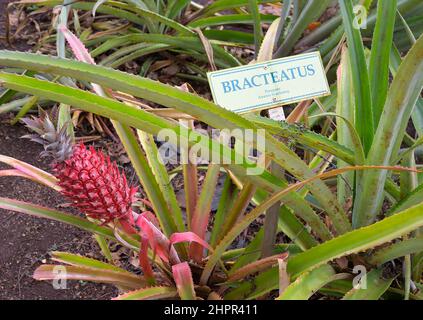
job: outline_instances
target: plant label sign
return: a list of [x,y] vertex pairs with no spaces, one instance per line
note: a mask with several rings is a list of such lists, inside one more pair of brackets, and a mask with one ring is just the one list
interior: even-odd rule
[[252,112],[310,99],[331,94],[319,51],[264,62],[212,72],[208,73],[208,78],[214,102],[219,105],[234,112],[241,113]]

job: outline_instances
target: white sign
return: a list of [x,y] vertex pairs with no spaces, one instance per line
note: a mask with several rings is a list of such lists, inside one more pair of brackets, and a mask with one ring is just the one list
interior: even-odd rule
[[242,113],[261,110],[305,100],[311,99],[317,97],[329,95],[330,90],[319,51],[264,62],[207,73],[214,101],[218,105],[234,112]]

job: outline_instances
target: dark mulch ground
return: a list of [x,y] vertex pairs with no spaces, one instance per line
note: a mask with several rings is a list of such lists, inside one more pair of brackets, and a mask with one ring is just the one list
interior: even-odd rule
[[[56,222],[29,216],[0,209],[0,299],[109,299],[117,295],[116,289],[111,286],[84,282],[68,281],[67,289],[55,290],[50,282],[35,281],[32,277],[33,271],[48,257],[48,253],[53,250],[73,252],[101,259],[98,247],[90,234],[69,226]],[[20,137],[28,132],[21,126],[12,126],[8,124],[10,119],[0,116],[0,154],[10,156],[47,170],[49,165],[38,157],[42,147]],[[52,208],[56,208],[64,202],[63,198],[49,189],[23,179],[9,177],[0,179],[0,197],[5,197],[32,202],[38,204]],[[6,5],[8,1],[0,0],[0,35],[4,35],[4,17]],[[15,44],[20,50],[25,49],[25,45]],[[5,43],[0,40],[0,49],[6,47]],[[0,164],[0,169],[5,169],[4,165]]]

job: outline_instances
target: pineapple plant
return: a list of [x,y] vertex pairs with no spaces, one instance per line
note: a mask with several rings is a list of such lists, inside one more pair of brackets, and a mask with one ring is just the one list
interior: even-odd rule
[[67,124],[58,129],[54,124],[57,112],[53,109],[50,114],[41,109],[39,117],[26,118],[22,120],[25,124],[34,134],[23,136],[45,146],[41,156],[52,158],[52,170],[61,188],[61,193],[72,202],[72,205],[91,218],[99,220],[105,224],[118,220],[123,226],[134,225],[132,210],[132,205],[135,199],[137,188],[129,185],[125,176],[119,170],[116,163],[111,161],[109,157],[91,147],[87,148],[83,143],[75,144],[72,138],[67,132]]

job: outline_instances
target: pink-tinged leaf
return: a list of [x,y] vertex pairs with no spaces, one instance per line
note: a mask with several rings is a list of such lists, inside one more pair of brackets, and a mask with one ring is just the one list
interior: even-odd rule
[[141,236],[141,249],[139,255],[139,262],[144,274],[144,276],[149,283],[149,284],[153,285],[155,284],[155,280],[154,273],[151,266],[148,256],[148,238],[144,236]]
[[[81,61],[86,63],[95,65],[95,62],[82,42],[68,29],[66,25],[59,25],[58,28],[59,31],[62,32],[66,40],[71,48],[73,53],[78,61]],[[96,84],[92,84],[95,93],[101,96],[105,96],[104,89],[103,91],[102,87]],[[112,93],[112,90],[108,90],[109,93]]]
[[[160,224],[157,218],[153,213],[149,211],[144,211],[146,212],[142,212],[142,215],[155,226],[158,228],[160,228]],[[141,198],[140,200],[142,200]]]
[[104,270],[92,268],[76,266],[48,265],[42,265],[34,271],[33,278],[37,280],[79,280],[113,284],[128,289],[138,289],[146,286],[146,282],[143,278],[127,273],[118,272],[110,270]]
[[22,213],[37,217],[44,218],[66,223],[75,226],[84,230],[104,236],[108,238],[115,238],[112,230],[108,227],[102,226],[83,218],[56,210],[25,202],[7,198],[0,197],[0,209],[8,210]]
[[140,214],[136,223],[140,229],[140,233],[141,237],[145,237],[149,240],[149,244],[152,249],[163,261],[172,265],[181,262],[175,249],[166,236],[151,222],[143,215],[145,214]]
[[267,269],[278,263],[278,260],[285,260],[288,256],[288,252],[276,255],[259,260],[249,264],[239,269],[228,278],[227,282],[233,282],[238,281],[254,273],[266,270]]
[[91,56],[88,51],[83,44],[64,24],[58,26],[58,30],[62,33],[70,46],[77,60],[91,64],[96,64],[94,60]]
[[[59,192],[61,188],[57,184],[57,179],[52,175],[36,167],[24,162],[8,156],[0,155],[0,162],[4,163],[12,167],[21,173],[23,173],[20,176],[31,179],[31,180],[49,187]],[[9,172],[10,175],[13,172]],[[3,174],[6,175],[6,173]]]
[[172,287],[149,287],[129,292],[119,296],[111,300],[151,300],[164,299],[176,297],[178,293],[176,289]]
[[171,235],[170,239],[169,239],[171,244],[175,244],[185,242],[194,242],[199,244],[205,248],[211,251],[213,251],[213,249],[206,241],[202,239],[196,234],[192,232],[185,232],[181,233],[175,233]]
[[179,295],[182,300],[195,300],[196,298],[191,270],[187,262],[183,262],[172,266],[172,271]]
[[17,177],[21,177],[35,181],[33,178],[34,177],[29,176],[22,172],[18,170],[14,169],[6,169],[4,170],[0,170],[0,177],[13,176]]

